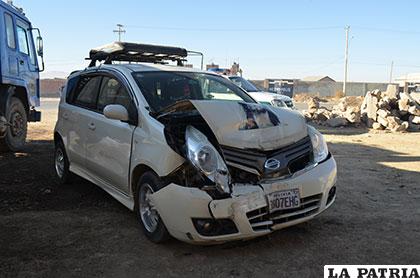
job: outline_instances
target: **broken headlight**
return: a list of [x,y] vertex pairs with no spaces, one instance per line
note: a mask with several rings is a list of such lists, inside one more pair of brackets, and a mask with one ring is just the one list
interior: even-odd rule
[[321,162],[327,158],[328,156],[328,148],[325,140],[322,134],[317,130],[313,127],[308,125],[308,132],[312,143],[314,156],[314,161],[317,163]]
[[191,126],[187,126],[185,135],[187,151],[187,156],[191,163],[208,178],[215,183],[218,190],[223,193],[230,193],[229,182],[229,173],[226,165],[222,157],[212,144],[208,141],[207,137],[198,130]]

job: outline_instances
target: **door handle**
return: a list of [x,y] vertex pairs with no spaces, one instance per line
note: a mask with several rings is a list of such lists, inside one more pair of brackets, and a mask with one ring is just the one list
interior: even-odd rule
[[65,113],[61,116],[64,117],[62,118],[66,120],[70,118],[69,117],[67,113]]
[[19,64],[22,65],[24,65],[24,61],[23,60],[19,60]]
[[90,123],[88,126],[89,129],[91,130],[95,130],[96,128],[95,124],[94,123]]

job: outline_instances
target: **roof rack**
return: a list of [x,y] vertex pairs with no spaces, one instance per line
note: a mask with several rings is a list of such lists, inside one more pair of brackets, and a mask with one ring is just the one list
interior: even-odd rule
[[104,64],[110,64],[114,61],[139,62],[145,62],[163,64],[167,64],[168,61],[176,61],[178,66],[182,66],[185,61],[188,54],[198,55],[202,55],[202,63],[203,61],[203,54],[199,52],[189,51],[183,48],[165,46],[142,44],[123,42],[115,42],[90,50],[89,57],[85,59],[91,60],[89,67],[94,67],[97,61],[104,61]]

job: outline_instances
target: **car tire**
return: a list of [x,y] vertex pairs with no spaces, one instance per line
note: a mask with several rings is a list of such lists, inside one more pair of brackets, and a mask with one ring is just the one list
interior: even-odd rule
[[7,106],[5,116],[6,122],[12,125],[7,126],[5,135],[0,140],[0,151],[4,152],[9,151],[15,152],[21,150],[25,144],[26,140],[27,130],[27,114],[24,106],[20,99],[15,97],[11,97]]
[[70,183],[73,178],[74,174],[70,172],[69,167],[69,162],[65,149],[64,145],[61,140],[57,142],[56,142],[55,146],[54,157],[54,163],[55,173],[58,180],[61,185]]
[[162,188],[162,183],[159,177],[154,173],[149,171],[143,174],[140,178],[137,184],[135,198],[135,210],[138,220],[142,227],[143,231],[147,238],[153,242],[158,243],[164,242],[170,238],[170,236],[164,224],[157,211],[152,207],[147,198],[147,195],[157,191]]

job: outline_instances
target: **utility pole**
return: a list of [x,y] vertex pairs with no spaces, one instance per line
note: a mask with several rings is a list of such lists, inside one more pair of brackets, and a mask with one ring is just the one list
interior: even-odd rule
[[118,33],[118,41],[121,42],[121,35],[122,33],[126,33],[126,30],[123,29],[124,25],[120,24],[117,24],[117,26],[118,30],[113,30],[114,33]]
[[344,97],[346,94],[346,87],[348,72],[348,50],[349,36],[350,26],[346,26],[345,29],[346,38],[345,45],[345,61],[344,76],[343,87],[343,91]]
[[395,62],[391,61],[390,74],[389,83],[392,83],[393,73],[393,69],[394,63]]

